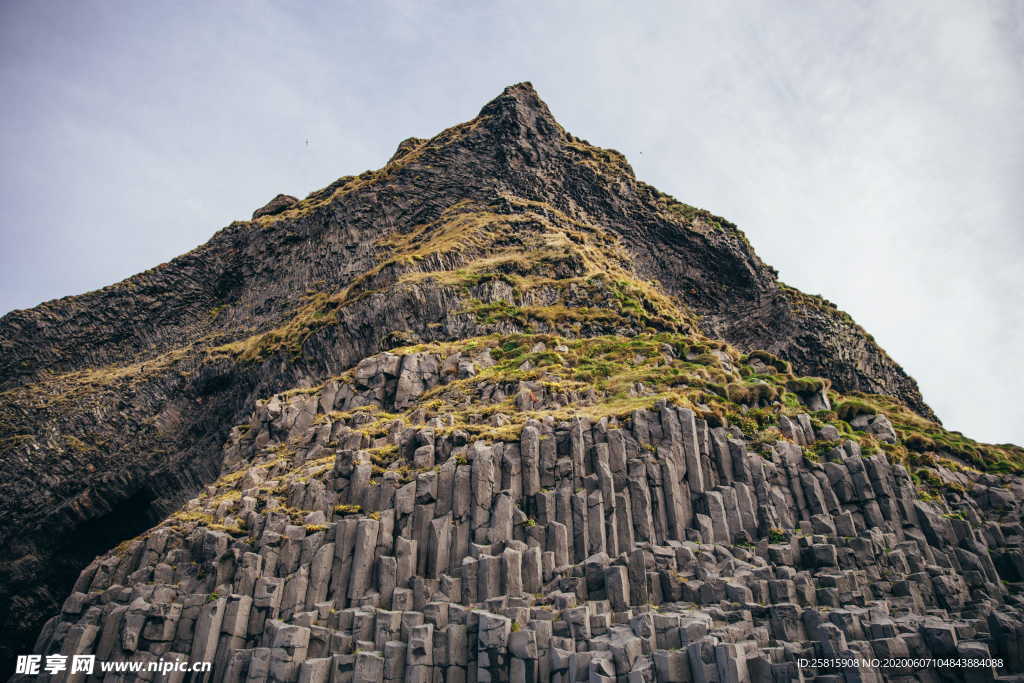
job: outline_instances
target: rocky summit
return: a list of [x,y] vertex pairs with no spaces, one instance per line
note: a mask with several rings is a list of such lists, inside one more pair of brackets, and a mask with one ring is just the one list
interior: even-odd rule
[[509,87],[474,118],[428,139],[408,138],[381,169],[344,177],[302,199],[281,194],[186,255],[104,289],[7,314],[0,323],[0,638],[11,673],[18,655],[94,655],[96,671],[57,673],[58,681],[164,680],[159,674],[101,673],[100,662],[212,662],[209,674],[171,672],[166,680],[332,683],[476,681],[641,682],[1022,680],[1024,670],[1023,448],[979,443],[942,427],[907,374],[848,316],[831,303],[782,284],[730,221],[685,204],[636,179],[625,158],[564,131],[528,83]]

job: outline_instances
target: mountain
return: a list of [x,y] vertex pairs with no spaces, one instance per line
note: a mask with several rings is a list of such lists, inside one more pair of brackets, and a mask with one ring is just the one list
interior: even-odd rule
[[780,680],[794,674],[800,656],[1003,656],[1007,671],[1024,671],[1018,582],[1024,579],[1020,521],[1024,449],[981,444],[941,426],[910,377],[851,318],[832,304],[782,284],[733,223],[677,200],[636,179],[625,157],[565,132],[529,84],[518,84],[485,105],[477,117],[428,139],[409,138],[382,169],[344,177],[302,199],[281,195],[186,255],[96,292],[54,301],[0,318],[0,468],[0,616],[6,661],[21,653],[92,653],[105,660],[189,658],[215,661],[215,680],[496,680],[610,678],[634,671],[640,680]]

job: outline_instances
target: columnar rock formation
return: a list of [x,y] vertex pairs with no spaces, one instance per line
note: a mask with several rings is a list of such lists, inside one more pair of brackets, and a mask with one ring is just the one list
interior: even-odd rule
[[[71,300],[9,315],[2,323],[10,429],[3,466],[47,473],[43,514],[18,501],[5,502],[6,537],[29,525],[4,571],[8,596],[33,583],[30,569],[59,554],[68,535],[87,532],[66,586],[56,571],[7,610],[8,622],[33,636],[16,652],[91,654],[101,661],[213,661],[212,681],[580,681],[987,680],[1024,673],[1022,449],[976,443],[935,423],[914,384],[844,313],[778,283],[731,223],[679,203],[634,179],[621,155],[591,146],[563,131],[527,84],[509,88],[475,119],[427,140],[406,140],[384,170],[342,180],[302,201],[282,195],[186,258],[140,277],[154,287],[188,279],[196,289],[148,330],[115,332],[81,350],[90,364],[132,357],[136,364],[81,369],[46,320],[68,330],[84,301]],[[93,295],[118,329],[121,313],[144,303],[114,289]],[[59,389],[115,420],[119,434],[65,407]],[[191,307],[208,305],[209,282],[233,282],[200,322]],[[139,518],[106,534],[119,510]],[[140,338],[150,340],[149,356],[126,350]],[[123,680],[115,676],[68,674],[66,680]],[[45,522],[62,520],[48,542]],[[29,330],[44,342],[29,350]]]
[[[500,366],[485,346],[469,343],[443,349],[376,354],[320,388],[270,397],[227,440],[222,477],[159,527],[90,563],[37,642],[38,652],[94,652],[101,660],[213,659],[216,680],[320,681],[603,680],[697,681],[788,680],[817,673],[797,666],[799,658],[1005,659],[1007,670],[1020,670],[1023,627],[1003,580],[1021,578],[1020,480],[939,469],[949,486],[960,489],[955,509],[920,500],[908,470],[803,414],[779,415],[780,438],[759,454],[738,428],[712,427],[691,409],[660,400],[622,416],[593,418],[571,408],[524,422],[516,439],[502,431],[509,419],[495,412],[477,437],[444,417],[426,418],[428,402],[456,384],[480,405],[531,391],[477,378]],[[537,341],[521,362],[571,350]],[[886,441],[897,437],[883,416],[864,426]],[[532,393],[530,412],[559,407],[562,401]],[[832,670],[879,681],[879,673],[849,666]],[[806,445],[830,444],[818,462],[807,457]],[[990,680],[993,666],[971,669],[971,680]],[[916,666],[882,670],[888,676],[913,676]],[[670,348],[660,351],[668,371],[674,359]],[[407,421],[388,411],[410,408]]]

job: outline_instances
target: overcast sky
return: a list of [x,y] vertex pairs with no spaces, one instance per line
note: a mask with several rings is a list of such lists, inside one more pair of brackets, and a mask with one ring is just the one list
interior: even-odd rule
[[1024,313],[1024,2],[938,2],[552,2],[14,2],[0,1],[0,312],[98,288],[175,257],[281,192],[302,196],[337,177],[383,166],[399,141],[411,135],[425,137],[473,116],[506,85],[530,79],[563,125],[582,138],[626,153],[640,178],[683,200],[732,219],[786,282],[834,301],[854,316],[920,382],[925,398],[949,427],[986,441],[1024,443]]

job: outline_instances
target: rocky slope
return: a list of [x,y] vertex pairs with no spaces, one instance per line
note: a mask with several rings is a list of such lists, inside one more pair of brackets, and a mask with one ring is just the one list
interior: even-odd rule
[[572,680],[633,675],[640,680],[786,680],[801,654],[857,653],[949,657],[989,652],[1006,658],[1006,671],[1021,671],[1016,585],[1024,576],[1020,548],[1021,448],[983,445],[941,429],[909,377],[850,318],[826,302],[781,285],[734,225],[637,182],[623,157],[565,133],[527,83],[509,88],[474,119],[427,140],[407,139],[383,169],[340,180],[300,201],[283,195],[185,256],[104,290],[11,313],[0,320],[0,539],[9,550],[0,563],[5,652],[90,652],[103,659],[216,659],[216,680]]

